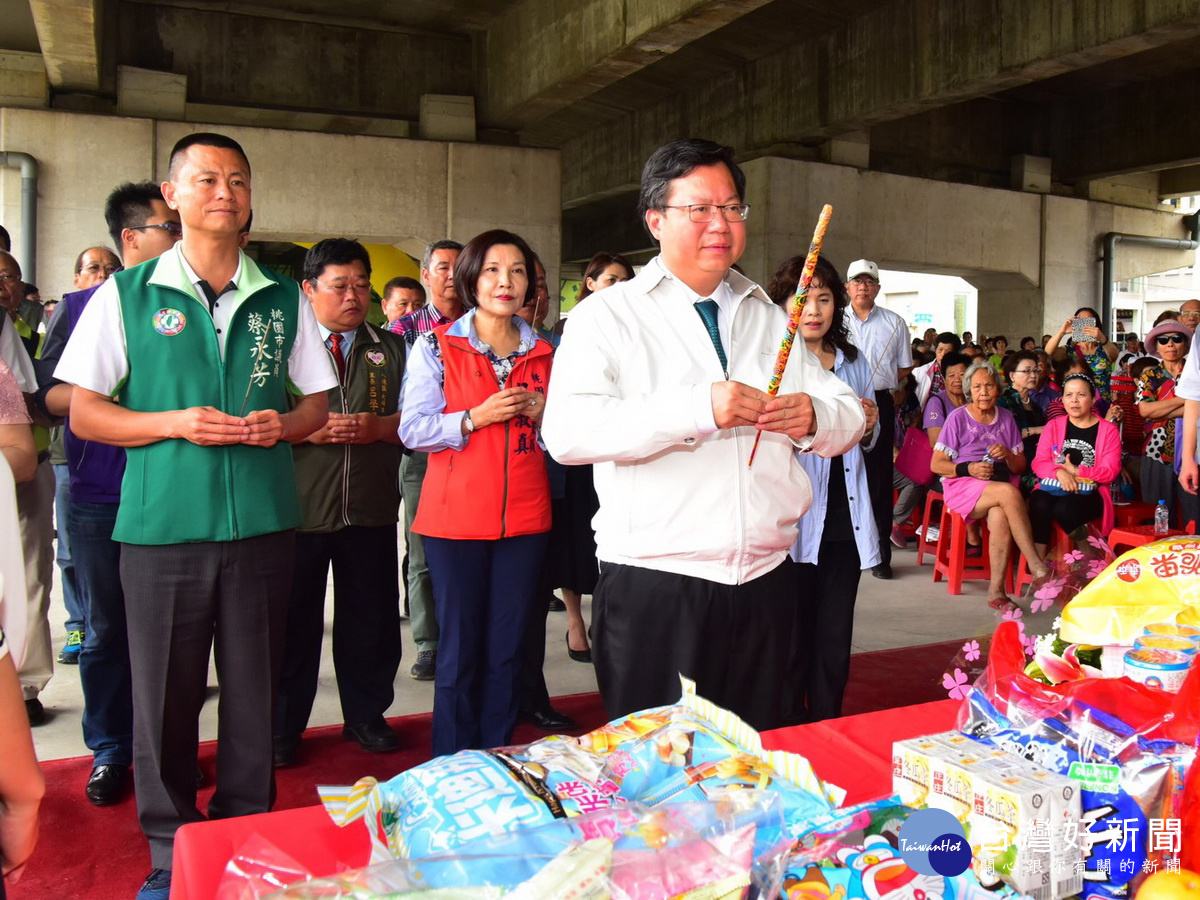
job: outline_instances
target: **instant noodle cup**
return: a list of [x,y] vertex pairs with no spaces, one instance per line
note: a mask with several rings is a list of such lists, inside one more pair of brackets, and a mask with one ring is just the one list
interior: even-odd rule
[[1197,651],[1197,644],[1187,637],[1176,637],[1148,634],[1136,639],[1133,649],[1152,649],[1165,650],[1182,653],[1189,656],[1194,656]]
[[1173,693],[1178,692],[1188,673],[1191,661],[1191,656],[1176,651],[1153,649],[1135,649],[1126,653],[1125,662],[1125,675],[1137,682]]
[[1130,550],[1120,556],[1071,600],[1063,610],[1060,637],[1067,642],[1101,646],[1113,644],[1132,645],[1148,626],[1174,621],[1179,614],[1200,605],[1200,537],[1184,536],[1156,541]]

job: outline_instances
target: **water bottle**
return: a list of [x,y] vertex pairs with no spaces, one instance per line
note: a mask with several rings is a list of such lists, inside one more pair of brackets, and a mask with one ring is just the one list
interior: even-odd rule
[[1054,463],[1059,466],[1064,465],[1067,461],[1066,454],[1060,449],[1059,445],[1054,445],[1052,448],[1054,452]]
[[1166,500],[1159,500],[1155,509],[1154,520],[1154,533],[1157,535],[1166,535],[1169,530],[1169,513]]

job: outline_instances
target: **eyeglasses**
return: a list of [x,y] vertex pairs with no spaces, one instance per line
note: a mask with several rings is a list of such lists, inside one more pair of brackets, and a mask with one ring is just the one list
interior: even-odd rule
[[1200,318],[1200,311],[1184,311],[1180,313],[1180,318]]
[[360,282],[350,283],[345,281],[336,283],[326,283],[317,278],[312,280],[334,294],[344,294],[347,290],[351,290],[356,294],[362,295],[371,293],[371,284],[368,282]]
[[687,210],[690,221],[697,223],[706,223],[712,221],[717,215],[719,211],[727,222],[745,222],[748,216],[749,204],[741,204],[715,205],[709,204],[690,204],[686,205],[663,205],[660,209],[682,209]]
[[111,275],[116,272],[119,266],[111,264],[102,265],[97,263],[94,263],[81,267],[80,272],[92,275],[98,274],[102,272],[107,275]]
[[7,273],[0,273],[0,283],[9,284],[15,283],[22,280],[19,276]]
[[1162,345],[1170,343],[1171,344],[1183,344],[1186,340],[1185,336],[1178,334],[1165,334],[1157,337],[1156,340],[1157,344]]
[[129,230],[137,230],[160,229],[165,231],[175,237],[181,237],[183,232],[180,223],[172,221],[164,223],[147,224],[138,226],[130,226]]
[[869,276],[864,275],[860,275],[851,280],[851,284],[866,285],[872,285],[879,284],[877,280]]
[[1039,374],[1042,370],[1041,366],[1036,368],[1018,369],[1013,370],[1013,374],[1021,374],[1026,375]]

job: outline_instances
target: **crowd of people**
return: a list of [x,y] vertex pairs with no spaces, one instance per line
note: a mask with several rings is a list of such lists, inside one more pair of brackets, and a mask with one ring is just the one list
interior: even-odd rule
[[[1081,307],[1053,334],[1023,338],[1014,351],[1003,334],[973,342],[971,333],[929,332],[911,342],[914,357],[930,357],[897,392],[898,436],[890,542],[901,549],[909,544],[905,529],[926,490],[933,487],[943,494],[947,506],[967,521],[967,555],[981,555],[981,521],[989,525],[991,570],[988,603],[1003,611],[1016,605],[1004,592],[1004,575],[1013,541],[1025,556],[1035,577],[1042,572],[1055,525],[1080,546],[1092,531],[1105,537],[1114,525],[1114,503],[1135,500],[1167,506],[1170,526],[1195,531],[1198,515],[1195,466],[1195,422],[1186,423],[1188,400],[1200,399],[1200,368],[1188,353],[1200,312],[1200,299],[1159,314],[1143,342],[1127,334],[1121,346],[1108,341],[1095,308]],[[927,468],[902,443],[907,428],[925,429],[930,456]]]
[[[187,822],[267,811],[274,800],[274,768],[298,762],[317,690],[328,576],[333,580],[332,655],[345,736],[370,752],[395,751],[402,741],[384,718],[395,697],[405,615],[417,650],[408,675],[433,684],[433,753],[507,744],[521,715],[547,730],[575,725],[552,706],[543,671],[548,611],[561,591],[569,658],[592,664],[610,717],[675,701],[681,674],[758,730],[841,715],[860,573],[888,579],[903,523],[936,478],[948,506],[973,524],[967,553],[977,552],[986,520],[994,571],[1003,571],[1013,541],[1041,575],[1053,520],[1070,534],[1112,521],[1110,495],[1084,487],[1125,481],[1178,501],[1187,520],[1197,480],[1194,427],[1176,453],[1174,421],[1196,413],[1184,363],[1200,301],[1146,335],[1153,359],[1117,359],[1089,308],[1038,343],[932,333],[912,342],[906,322],[881,304],[878,265],[819,257],[778,393],[767,391],[805,258],[783,260],[764,290],[735,267],[746,245],[746,179],[729,148],[703,140],[673,140],[650,155],[642,175],[638,214],[660,252],[638,270],[618,254],[598,253],[583,270],[579,304],[551,329],[545,267],[525,238],[504,229],[427,245],[417,278],[391,277],[372,318],[373,262],[361,242],[329,237],[308,249],[297,284],[246,255],[251,225],[251,164],[243,148],[227,136],[199,132],[175,144],[165,182],[116,186],[104,214],[115,248],[89,247],[75,260],[75,281],[40,335],[16,258],[0,249],[0,470],[0,611],[0,753],[0,855],[7,873],[28,858],[42,785],[26,729],[46,717],[38,696],[53,671],[47,608],[56,554],[69,621],[59,663],[78,663],[84,698],[82,731],[94,763],[83,793],[97,807],[117,803],[133,788],[153,867],[138,898],[168,897],[175,830]],[[205,813],[196,808],[198,721],[213,656],[220,685],[216,789]],[[898,464],[896,449],[910,443],[925,455],[916,467]],[[1136,414],[1146,442],[1132,460],[1128,424]],[[1001,610],[1014,604],[994,577],[988,603]],[[590,629],[580,606],[583,594],[593,597]]]

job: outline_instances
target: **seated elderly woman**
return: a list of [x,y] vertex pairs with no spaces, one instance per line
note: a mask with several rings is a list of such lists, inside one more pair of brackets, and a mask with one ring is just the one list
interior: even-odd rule
[[1049,570],[1034,546],[1030,521],[1016,481],[1026,467],[1021,436],[1010,412],[996,405],[1001,391],[1001,379],[996,369],[986,360],[976,360],[963,375],[968,402],[950,413],[934,449],[931,470],[942,476],[945,505],[968,521],[986,519],[990,534],[989,548],[991,569],[987,605],[1002,612],[1016,606],[1003,590],[1010,559],[1010,541],[1014,540],[1028,561],[1031,573],[1036,578],[1045,576]]

